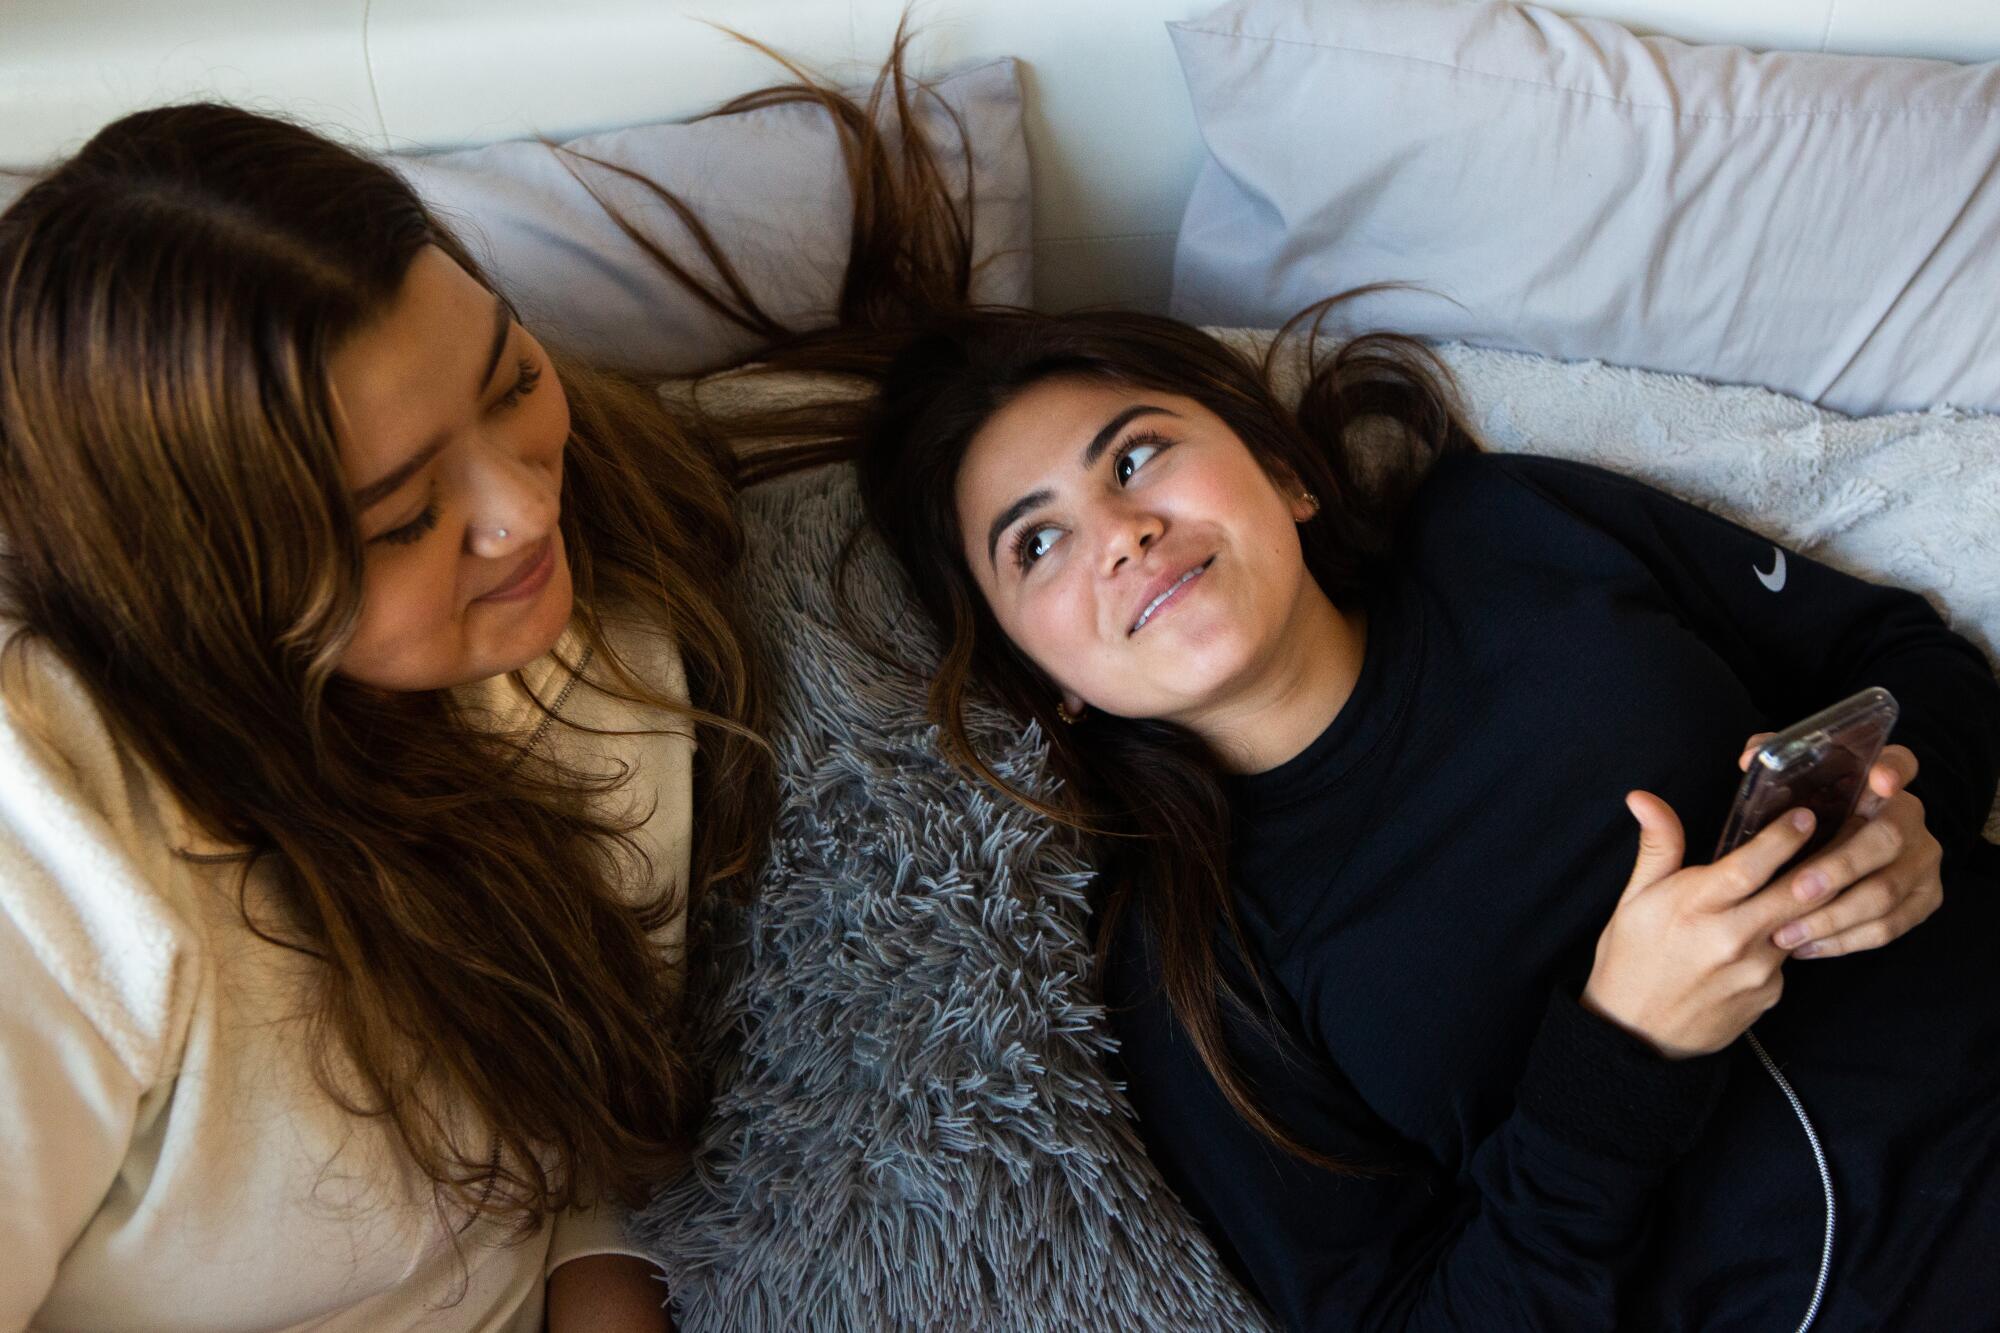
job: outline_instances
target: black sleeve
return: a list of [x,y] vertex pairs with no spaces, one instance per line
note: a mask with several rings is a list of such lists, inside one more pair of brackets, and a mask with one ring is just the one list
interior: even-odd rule
[[1646,1238],[1652,1202],[1662,1178],[1707,1123],[1726,1075],[1727,1054],[1674,1063],[1560,995],[1552,996],[1516,1091],[1516,1108],[1473,1152],[1462,1170],[1450,1171],[1390,1135],[1331,1061],[1259,1022],[1229,1021],[1231,1053],[1263,1109],[1317,1152],[1379,1168],[1370,1174],[1337,1174],[1296,1159],[1251,1129],[1224,1100],[1150,976],[1140,929],[1130,928],[1112,951],[1105,986],[1132,1100],[1152,1157],[1233,1266],[1287,1328],[1298,1330],[1537,1330],[1617,1327],[1620,1288]]
[[1910,789],[1924,802],[1929,829],[1953,860],[1979,838],[2000,780],[2000,683],[1979,648],[1950,630],[1921,595],[1846,575],[1644,483],[1577,462],[1513,455],[1500,464],[1543,497],[1617,540],[1645,565],[1687,625],[1730,665],[1777,729],[1870,685],[1888,688],[1902,707],[1893,742],[1905,745],[1919,758],[1920,775]]

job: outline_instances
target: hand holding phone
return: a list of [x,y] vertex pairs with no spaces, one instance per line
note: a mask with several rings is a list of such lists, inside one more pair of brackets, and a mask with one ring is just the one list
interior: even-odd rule
[[[1685,867],[1683,829],[1672,807],[1651,792],[1632,791],[1626,803],[1640,826],[1639,851],[1631,879],[1602,935],[1581,1002],[1673,1058],[1720,1050],[1780,999],[1787,957],[1827,955],[1883,945],[1927,917],[1940,900],[1934,841],[1923,828],[1921,803],[1901,787],[1915,774],[1915,757],[1900,747],[1883,748],[1896,714],[1893,697],[1879,690],[1865,692],[1763,741],[1748,759],[1746,776],[1713,863]],[[1879,761],[1893,779],[1880,816],[1843,840],[1843,830]],[[1837,890],[1845,890],[1816,911],[1815,904]]]
[[[1783,868],[1802,914],[1773,932],[1772,942],[1796,958],[1830,957],[1884,945],[1923,921],[1942,903],[1941,848],[1928,831],[1921,802],[1904,788],[1917,774],[1917,758],[1905,747],[1884,745],[1896,718],[1895,700],[1884,691],[1870,689],[1779,733],[1757,738],[1742,760],[1746,775],[1719,847],[1719,855],[1793,804],[1813,810],[1819,818],[1814,837]],[[1827,899],[1824,905],[1807,916],[1802,910]]]
[[1652,792],[1629,792],[1626,804],[1641,828],[1633,874],[1597,942],[1594,964],[1579,1001],[1583,1006],[1644,1040],[1669,1059],[1720,1051],[1781,998],[1785,953],[1771,944],[1771,932],[1798,915],[1798,905],[1782,882],[1772,881],[1779,867],[1790,860],[1812,830],[1811,813],[1801,810],[1777,821],[1713,864],[1683,865],[1685,841],[1680,821],[1670,805]]

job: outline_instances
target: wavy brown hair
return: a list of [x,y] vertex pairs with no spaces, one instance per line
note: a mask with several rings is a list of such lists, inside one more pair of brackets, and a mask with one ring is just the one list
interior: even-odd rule
[[[224,106],[197,104],[141,112],[111,124],[0,217],[0,592],[17,624],[6,653],[45,644],[81,676],[116,734],[161,778],[201,829],[243,850],[239,903],[252,930],[321,960],[313,1036],[321,1086],[350,1111],[386,1119],[448,1208],[529,1226],[545,1214],[606,1196],[629,1201],[685,1159],[706,1092],[684,1033],[678,959],[661,956],[648,932],[712,894],[743,892],[761,859],[775,794],[758,660],[730,614],[729,583],[744,546],[732,505],[738,465],[716,436],[631,383],[554,358],[572,407],[561,521],[592,684],[696,733],[696,826],[691,880],[633,902],[616,869],[633,827],[606,819],[601,798],[625,777],[569,770],[518,740],[482,732],[445,691],[385,693],[337,673],[361,603],[362,543],[340,464],[327,376],[331,353],[390,306],[419,250],[434,245],[490,287],[470,253],[391,170],[297,125]],[[860,105],[805,78],[739,103],[813,102],[832,113],[860,207],[839,317],[858,321],[880,292],[922,272],[925,300],[961,300],[971,267],[941,265],[926,244],[970,256],[970,215],[901,148],[893,126],[914,100],[900,38],[874,94]],[[693,213],[679,208],[703,264],[667,269],[777,342],[794,336],[766,318]],[[686,670],[688,699],[669,697],[620,658],[614,627],[625,620],[671,634]],[[256,866],[277,886],[278,915],[253,910],[246,889]]]
[[[952,761],[1009,796],[1093,835],[1101,867],[1100,961],[1123,911],[1139,911],[1163,991],[1209,1072],[1234,1109],[1260,1133],[1299,1157],[1336,1170],[1363,1169],[1303,1146],[1265,1111],[1228,1056],[1221,1014],[1226,1003],[1257,1019],[1264,1010],[1228,984],[1216,947],[1226,937],[1249,960],[1233,911],[1229,880],[1229,811],[1219,758],[1191,730],[1169,723],[1092,712],[1074,726],[1059,718],[1059,687],[1000,630],[967,564],[955,500],[957,474],[969,445],[982,426],[1027,388],[1050,379],[1073,378],[1190,396],[1229,426],[1272,477],[1301,484],[1324,502],[1300,533],[1307,569],[1337,607],[1358,606],[1388,549],[1404,504],[1438,456],[1477,448],[1458,411],[1450,373],[1424,344],[1394,334],[1365,334],[1328,352],[1318,335],[1326,314],[1343,296],[1303,311],[1255,361],[1198,329],[1163,317],[1106,310],[1058,315],[992,309],[947,315],[913,337],[885,371],[858,470],[868,518],[897,558],[942,639],[942,660],[929,685],[929,709]],[[1042,726],[1058,785],[1047,800],[1025,794],[997,774],[970,742],[965,710],[975,691]],[[1284,390],[1284,376],[1302,371],[1303,388],[1295,400]]]

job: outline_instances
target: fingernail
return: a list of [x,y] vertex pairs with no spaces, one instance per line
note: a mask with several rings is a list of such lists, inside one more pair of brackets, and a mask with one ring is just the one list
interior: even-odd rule
[[1809,958],[1821,955],[1826,951],[1823,942],[1813,942],[1805,945],[1795,950],[1791,956],[1798,958]]
[[1802,873],[1795,882],[1795,894],[1800,901],[1810,903],[1824,896],[1830,886],[1828,878],[1821,872],[1815,870]]
[[1810,932],[1802,923],[1792,923],[1779,930],[1774,937],[1774,943],[1781,948],[1790,948],[1804,941]]
[[1797,830],[1801,832],[1809,831],[1813,824],[1813,816],[1810,810],[1800,809],[1793,812],[1790,817],[1791,825]]

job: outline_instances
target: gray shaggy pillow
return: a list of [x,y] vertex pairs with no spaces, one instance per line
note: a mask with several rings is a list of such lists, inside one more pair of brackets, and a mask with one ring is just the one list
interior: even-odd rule
[[[953,772],[923,715],[922,673],[934,660],[933,643],[885,552],[864,540],[847,579],[858,623],[842,625],[832,587],[842,544],[861,519],[851,468],[838,467],[754,489],[742,504],[752,550],[741,592],[744,612],[779,671],[774,724],[783,794],[777,836],[753,906],[713,921],[715,946],[698,963],[709,999],[705,1037],[719,1070],[717,1099],[691,1168],[634,1221],[635,1232],[666,1271],[676,1319],[684,1330],[882,1330],[1269,1329],[1143,1155],[1121,1092],[1102,1067],[1112,1045],[1092,989],[1084,892],[1092,876],[1072,836]],[[1031,791],[1043,787],[1040,735],[991,710],[972,716],[974,738],[1003,775]],[[908,666],[880,661],[868,644],[893,644]]]

